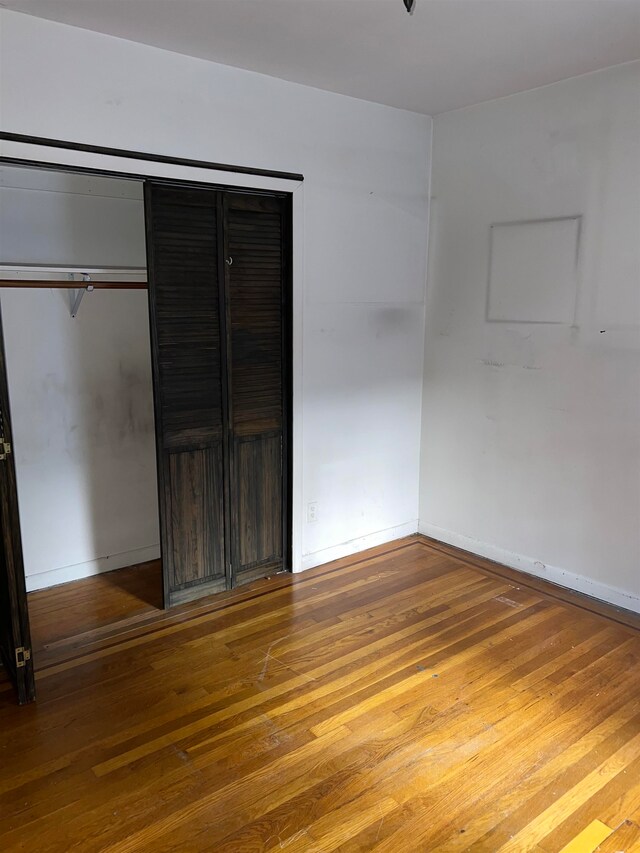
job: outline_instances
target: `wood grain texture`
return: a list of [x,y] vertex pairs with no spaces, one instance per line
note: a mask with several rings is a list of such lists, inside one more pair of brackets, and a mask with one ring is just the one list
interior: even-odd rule
[[[16,691],[19,703],[24,704],[35,699],[35,690],[33,660],[30,656],[31,644],[18,500],[15,464],[15,444],[13,439],[2,320],[0,312],[0,438],[3,443],[4,459],[0,460],[0,661]],[[16,657],[17,648],[27,650],[27,659],[19,664]]]
[[287,240],[289,203],[285,198],[146,183],[145,188],[151,327],[165,605],[173,605],[286,568],[285,555],[290,551],[288,485],[290,461],[288,448],[290,347],[289,286],[285,271],[290,247]]
[[252,577],[261,565],[266,573],[278,571],[284,567],[286,497],[285,434],[287,399],[286,362],[290,359],[287,296],[284,268],[286,254],[284,217],[287,203],[282,198],[232,193],[224,193],[225,284],[227,304],[230,428],[230,495],[231,561],[234,584]]
[[240,578],[250,570],[264,564],[271,566],[273,572],[282,570],[283,563],[282,516],[283,512],[282,465],[282,433],[237,439],[234,444],[236,516],[236,545],[234,553],[236,561],[236,573]]
[[4,850],[162,853],[170,851],[422,851],[531,851],[557,853],[596,820],[634,839],[640,812],[640,633],[630,626],[553,597],[553,590],[528,588],[415,536],[295,576],[283,575],[166,612],[141,605],[112,625],[83,623],[84,634],[64,638],[54,625],[58,590],[40,593],[33,619],[37,637],[57,637],[37,663],[38,707],[16,708],[0,679],[0,848]]
[[150,248],[150,287],[152,291],[152,325],[157,343],[157,355],[160,393],[160,422],[163,445],[167,450],[207,446],[210,440],[221,440],[223,422],[220,343],[220,323],[217,266],[216,192],[151,185],[147,186],[148,202],[147,212]]
[[632,853],[638,853],[640,850],[640,826],[636,823],[626,820],[600,844],[597,848],[598,853]]
[[192,585],[202,581],[225,577],[223,493],[223,471],[222,442],[218,441],[207,448],[169,454],[169,471],[172,488],[171,515],[172,543],[171,566],[173,570],[172,590],[178,590],[181,586]]
[[154,560],[53,587],[35,591],[28,594],[28,607],[32,624],[33,649],[41,667],[50,659],[57,659],[58,647],[72,642],[79,647],[88,640],[88,634],[94,637],[102,632],[111,631],[120,623],[132,624],[136,621],[158,613],[162,608],[162,571],[160,561]]
[[596,820],[591,823],[560,851],[560,853],[593,853],[605,840],[611,836],[613,830],[601,821]]
[[214,191],[147,183],[145,187],[150,311],[160,513],[165,603],[169,605],[212,585],[228,585],[224,540],[223,440],[225,422],[222,345],[223,336],[218,269],[218,194]]

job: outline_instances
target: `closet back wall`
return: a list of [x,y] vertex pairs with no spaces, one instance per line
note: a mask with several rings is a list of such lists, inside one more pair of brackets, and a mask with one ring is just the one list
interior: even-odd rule
[[[294,495],[294,525],[298,518],[302,556],[295,568],[308,567],[417,530],[430,132],[430,118],[0,9],[2,128],[13,132],[304,174],[304,211],[293,223],[303,245],[302,276],[294,279],[294,309],[302,305],[303,321],[294,327],[294,382],[294,448],[301,458],[293,477],[302,487]],[[317,521],[309,520],[308,503],[316,503]]]
[[[75,320],[70,317],[68,290],[12,289],[0,290],[7,355],[27,586],[31,590],[160,556],[147,298],[145,290],[95,291],[86,295]],[[135,183],[4,168],[0,172],[0,263],[141,266],[146,264],[142,188]]]

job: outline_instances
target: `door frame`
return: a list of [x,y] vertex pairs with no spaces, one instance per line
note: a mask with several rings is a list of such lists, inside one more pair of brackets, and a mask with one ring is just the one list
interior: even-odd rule
[[304,178],[301,174],[200,161],[50,139],[0,131],[0,164],[97,175],[144,182],[148,180],[213,189],[284,195],[289,198],[288,223],[289,260],[285,281],[289,296],[289,315],[286,319],[289,330],[290,373],[288,382],[287,419],[288,444],[285,457],[288,469],[285,509],[290,532],[285,543],[289,571],[297,572],[302,570],[303,487],[302,477],[303,425],[302,417],[304,272],[303,254],[304,240]]

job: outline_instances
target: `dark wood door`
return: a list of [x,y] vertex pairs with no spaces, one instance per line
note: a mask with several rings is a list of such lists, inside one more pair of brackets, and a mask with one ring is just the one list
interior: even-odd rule
[[289,312],[286,262],[287,256],[287,204],[285,199],[237,193],[224,193],[225,280],[229,403],[230,541],[233,582],[238,584],[287,568],[288,516],[288,422]]
[[19,703],[23,704],[35,700],[35,687],[22,547],[17,492],[6,367],[1,312],[0,315],[0,517],[1,525],[0,550],[0,658],[16,688]]
[[145,191],[150,312],[158,466],[158,480],[165,607],[230,587],[231,582],[225,532],[226,376],[223,317],[219,271],[221,242],[218,192],[212,190],[148,183]]

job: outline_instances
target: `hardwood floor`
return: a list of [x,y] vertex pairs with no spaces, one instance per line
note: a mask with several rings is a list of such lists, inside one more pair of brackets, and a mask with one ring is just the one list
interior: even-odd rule
[[632,616],[591,613],[585,600],[566,601],[552,587],[533,588],[516,574],[501,576],[494,565],[415,536],[293,577],[284,574],[165,614],[141,594],[137,605],[112,583],[83,586],[83,617],[74,633],[72,586],[33,595],[32,620],[41,651],[36,655],[38,703],[17,708],[6,683],[0,680],[0,850],[163,853],[167,851],[286,851],[290,853],[377,851],[538,851],[640,850],[640,633]]
[[81,647],[89,640],[113,630],[114,624],[130,626],[137,621],[142,621],[162,608],[162,572],[160,560],[156,560],[31,593],[28,597],[32,639],[32,646],[38,669],[51,658],[57,659],[61,649],[68,651],[70,646]]

